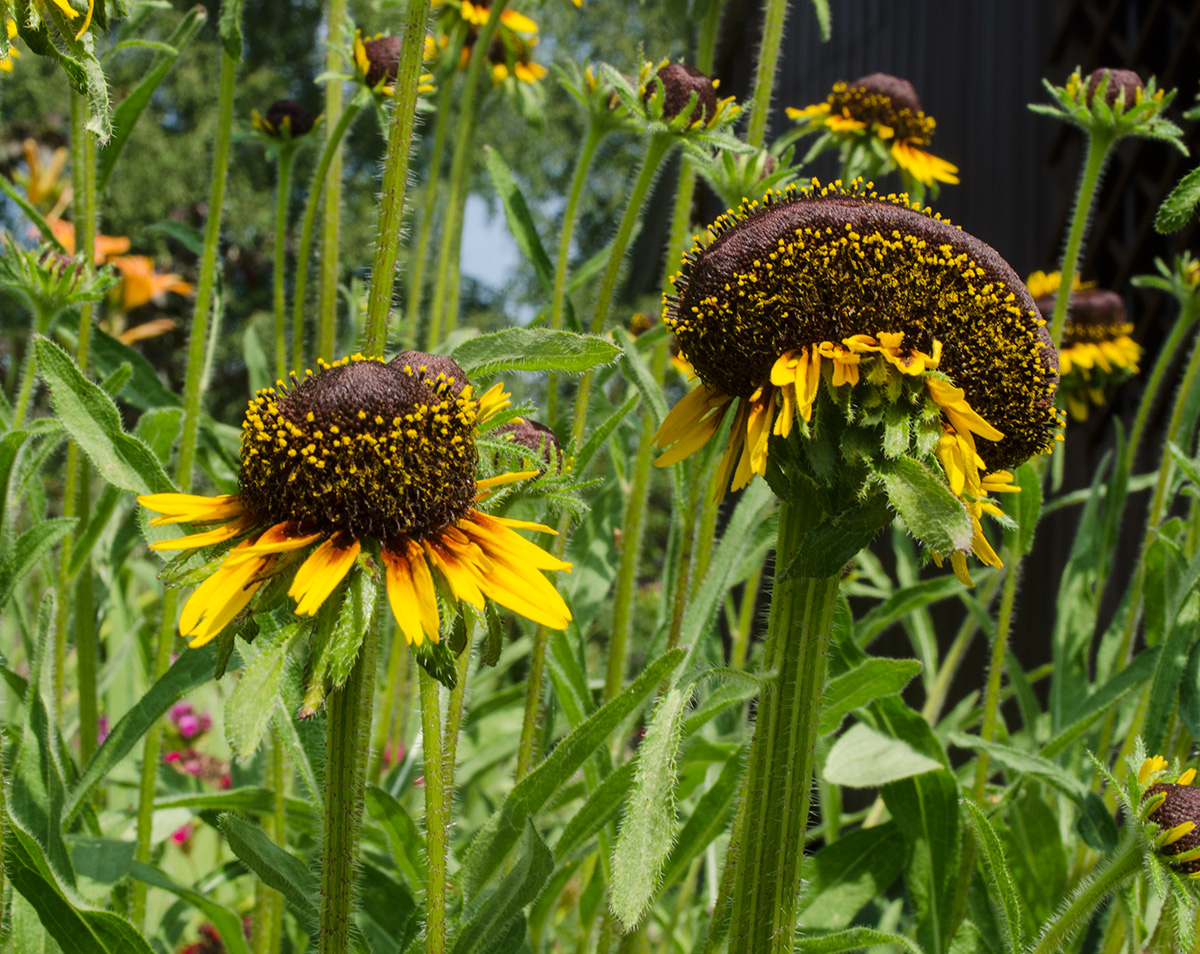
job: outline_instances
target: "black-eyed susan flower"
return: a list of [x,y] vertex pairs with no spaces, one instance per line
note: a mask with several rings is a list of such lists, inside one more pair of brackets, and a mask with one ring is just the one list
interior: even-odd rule
[[[1069,299],[1062,344],[1059,350],[1061,381],[1059,394],[1072,418],[1077,421],[1087,420],[1089,403],[1103,407],[1106,387],[1121,383],[1138,372],[1143,348],[1130,336],[1134,326],[1128,321],[1123,300],[1113,292],[1082,285],[1076,282]],[[1027,283],[1041,313],[1046,316],[1052,312],[1061,277],[1059,273],[1034,272]]]
[[[403,45],[401,37],[380,34],[364,39],[360,31],[356,31],[352,51],[356,72],[365,86],[388,97],[393,97]],[[422,74],[419,80],[418,93],[432,93],[431,74]]]
[[1158,781],[1159,777],[1169,773],[1169,766],[1166,760],[1156,755],[1144,760],[1138,773],[1138,785],[1143,788],[1140,807],[1144,818],[1158,826],[1158,833],[1154,841],[1155,850],[1179,873],[1193,879],[1200,878],[1200,791],[1191,786],[1196,776],[1196,769],[1189,769],[1181,774],[1173,781]]
[[[884,73],[874,73],[850,82],[837,82],[826,101],[801,108],[787,108],[787,116],[804,125],[806,131],[824,131],[831,135],[830,142],[845,143],[875,139],[886,146],[892,163],[926,186],[932,186],[935,182],[958,183],[958,167],[927,152],[936,124],[934,118],[924,113],[914,87],[906,80]],[[887,170],[870,170],[873,174]]]
[[957,574],[966,581],[965,550],[970,549],[987,564],[1000,563],[982,533],[979,517],[995,510],[987,494],[1014,489],[1009,469],[1051,448],[1062,419],[1054,404],[1058,375],[1056,355],[1030,293],[993,249],[936,216],[909,208],[906,197],[882,196],[861,187],[818,186],[772,194],[721,216],[696,242],[673,281],[678,294],[666,297],[665,319],[701,383],[673,408],[655,436],[662,467],[692,455],[709,441],[732,410],[732,424],[719,475],[720,486],[744,487],[756,474],[766,476],[773,440],[789,441],[815,480],[830,485],[863,484],[878,463],[904,456],[939,462],[950,490],[961,500],[975,530],[971,545],[950,553]]
[[511,473],[477,481],[476,427],[508,403],[499,384],[478,399],[463,370],[447,358],[406,351],[388,363],[356,355],[259,392],[250,402],[243,422],[239,493],[212,497],[158,493],[138,500],[159,515],[153,524],[200,523],[210,529],[153,545],[159,551],[229,546],[217,569],[200,584],[181,611],[180,630],[193,647],[204,645],[245,610],[266,581],[289,573],[296,614],[313,616],[357,563],[378,556],[395,618],[408,642],[439,641],[440,618],[437,594],[483,609],[485,597],[548,627],[565,629],[571,613],[542,570],[571,568],[516,533],[516,528],[553,532],[537,524],[488,515],[475,506],[493,487],[537,474]]
[[300,102],[290,99],[280,99],[271,104],[264,117],[254,108],[252,115],[252,123],[257,130],[272,139],[287,140],[303,137],[311,131],[319,120]]
[[[545,68],[533,60],[533,51],[537,43],[538,26],[531,18],[507,6],[501,13],[487,50],[487,58],[490,65],[494,84],[499,84],[511,76],[522,82],[534,84],[546,75]],[[439,32],[436,39],[427,38],[427,59],[432,60],[452,46],[459,51],[455,67],[465,71],[482,28],[490,18],[492,6],[464,1],[434,4],[443,11],[438,20]],[[454,40],[461,36],[461,46]]]

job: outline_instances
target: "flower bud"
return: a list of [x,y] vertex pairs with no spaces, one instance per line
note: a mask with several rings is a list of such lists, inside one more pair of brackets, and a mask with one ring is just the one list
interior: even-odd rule
[[390,82],[394,82],[398,74],[398,67],[402,50],[402,40],[395,36],[383,36],[361,42],[368,66],[365,72],[365,84],[372,89],[385,79]]
[[294,138],[306,135],[315,126],[316,118],[303,104],[291,99],[281,99],[273,103],[266,112],[265,120],[273,132],[267,133],[278,138],[289,134]]
[[[557,472],[562,473],[563,455],[559,439],[552,429],[541,423],[527,418],[517,418],[495,429],[498,435],[506,435],[512,443],[522,446],[537,454],[547,466],[555,463]],[[540,468],[541,472],[545,473],[545,468]]]
[[[667,121],[675,118],[688,106],[692,93],[696,93],[696,107],[689,119],[694,122],[705,122],[717,114],[716,87],[710,78],[694,67],[680,63],[668,63],[660,68],[656,74],[663,87],[663,119]],[[648,86],[645,96],[646,101],[653,95],[653,86]]]
[[1094,71],[1088,77],[1086,103],[1091,106],[1097,91],[1107,75],[1108,79],[1105,94],[1105,101],[1110,107],[1114,106],[1119,95],[1123,97],[1123,107],[1128,109],[1137,103],[1143,84],[1141,78],[1131,70],[1102,68]]

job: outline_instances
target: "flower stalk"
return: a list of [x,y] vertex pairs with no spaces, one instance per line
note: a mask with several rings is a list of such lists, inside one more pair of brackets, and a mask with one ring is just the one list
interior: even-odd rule
[[[357,660],[345,684],[331,692],[327,700],[325,801],[321,869],[321,903],[319,917],[319,954],[340,954],[350,948],[364,789],[368,756],[369,731],[373,704],[378,625],[375,618],[361,616],[361,602],[351,598],[348,609],[358,616],[353,623],[365,633]],[[318,625],[334,625],[333,613],[322,613],[318,617]],[[376,599],[375,606],[385,601]]]
[[[737,875],[731,899],[730,954],[784,954],[793,951],[805,828],[809,810],[818,721],[825,678],[825,667],[840,576],[786,578],[786,561],[778,559],[770,612],[766,665],[778,673],[762,694],[747,770],[744,825],[740,852],[735,860]],[[782,501],[776,554],[795,553],[807,532],[821,522],[824,510],[811,499]]]
[[[587,130],[578,155],[567,198],[561,230],[555,269],[549,324],[554,331],[562,328],[565,308],[570,252],[580,199],[593,158],[606,130],[593,120],[589,119]],[[557,420],[558,393],[558,375],[552,372],[547,378],[547,420],[553,425]]]
[[286,295],[285,286],[287,217],[292,167],[297,145],[289,141],[282,144],[279,151],[275,234],[274,244],[273,304],[274,308],[274,352],[277,379],[285,378],[289,369],[286,339]]
[[[673,144],[672,138],[666,133],[654,133],[650,137],[638,176],[631,190],[597,295],[595,308],[589,330],[597,335],[603,328],[615,290],[620,271],[634,228],[640,217],[647,194],[661,164]],[[570,441],[576,444],[580,443],[585,428],[592,381],[594,376],[591,370],[583,375],[578,388]]]
[[[326,83],[324,113],[329,132],[325,150],[330,153],[327,167],[328,185],[324,190],[324,201],[317,320],[317,356],[332,361],[337,315],[343,164],[341,141],[345,131],[340,121],[344,113],[344,92],[342,83],[336,80]],[[345,26],[348,8],[348,0],[328,0],[326,20],[326,70],[336,73],[341,67],[339,51],[346,47]],[[296,294],[298,302],[303,305],[305,285],[297,281]],[[320,191],[321,180],[314,180],[314,190]],[[294,367],[298,369],[303,363],[297,362]]]
[[750,114],[745,138],[747,143],[756,147],[763,146],[782,42],[788,4],[786,0],[768,0],[764,5],[762,41],[757,62]]
[[445,794],[439,689],[438,683],[422,667],[418,667],[418,674],[422,719],[422,733],[424,768],[425,820],[427,858],[425,907],[426,913],[425,954],[443,954],[446,947],[446,883],[448,816]]
[[418,236],[414,251],[410,255],[405,335],[407,346],[417,347],[420,331],[420,318],[425,279],[425,274],[433,232],[434,221],[437,210],[441,171],[444,157],[446,136],[454,86],[451,76],[446,76],[440,87],[434,122],[433,139],[429,168],[418,227]]
[[402,36],[402,51],[395,82],[387,151],[384,166],[375,258],[369,295],[364,343],[365,353],[382,357],[386,346],[387,326],[391,308],[397,258],[402,229],[406,190],[414,132],[414,122],[422,60],[423,38],[429,10],[429,0],[409,0]]
[[491,40],[506,5],[506,0],[493,0],[488,18],[472,48],[459,115],[446,204],[447,211],[439,248],[426,349],[435,347],[456,325],[457,295],[458,273],[457,266],[460,253],[462,220],[469,189],[470,163],[474,153],[474,135],[478,114],[482,73]]
[[1070,227],[1061,265],[1061,283],[1056,296],[1050,331],[1051,337],[1056,348],[1061,345],[1068,304],[1077,269],[1082,246],[1100,177],[1116,136],[1106,131],[1093,130],[1088,133],[1088,145],[1086,158],[1078,189]]
[[[216,276],[221,222],[233,125],[234,91],[238,61],[222,49],[219,88],[218,111],[212,175],[196,299],[188,348],[185,376],[183,425],[177,462],[176,483],[184,494],[191,492],[199,430],[209,316]],[[135,859],[144,862],[150,861],[150,842],[155,786],[164,728],[157,722],[146,732],[140,776]],[[164,595],[159,628],[156,635],[152,682],[157,682],[169,668],[176,626],[177,594],[170,589]],[[140,928],[145,918],[146,886],[144,882],[134,881],[130,920]]]
[[371,95],[370,91],[363,89],[340,115],[330,133],[316,167],[303,215],[300,239],[297,251],[293,309],[292,342],[292,369],[302,369],[305,365],[305,322],[306,290],[310,257],[318,208],[336,157],[340,154],[340,144],[345,134]]
[[[983,742],[991,742],[995,735],[1000,697],[1000,691],[1014,610],[1016,593],[1022,559],[1020,555],[1015,552],[1009,554],[1001,595],[995,635],[993,641],[985,693],[982,722],[980,733]],[[986,750],[979,750],[977,758],[973,795],[977,803],[984,807],[989,765],[989,758]]]

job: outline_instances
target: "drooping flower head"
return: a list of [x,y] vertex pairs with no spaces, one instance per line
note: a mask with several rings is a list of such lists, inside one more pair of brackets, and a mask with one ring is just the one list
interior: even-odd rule
[[[1059,350],[1061,381],[1059,395],[1072,418],[1077,421],[1087,420],[1089,403],[1103,407],[1106,387],[1120,384],[1138,372],[1142,348],[1130,335],[1134,327],[1127,319],[1124,301],[1116,293],[1076,283],[1070,295],[1062,344]],[[1061,274],[1036,272],[1029,277],[1028,286],[1042,315],[1051,315],[1054,305],[1054,296],[1061,282]]]
[[[493,84],[499,84],[511,76],[524,83],[535,83],[546,75],[546,68],[533,60],[533,51],[537,44],[538,25],[531,18],[507,6],[501,13],[487,50],[487,58],[492,70]],[[439,36],[427,40],[427,60],[433,60],[453,46],[459,50],[455,68],[465,71],[481,30],[491,16],[491,5],[463,2],[435,3],[435,8],[442,8],[438,20]]]
[[[385,96],[393,96],[404,42],[400,37],[380,34],[364,39],[360,31],[356,31],[352,50],[355,67],[358,75],[365,86]],[[432,92],[433,88],[429,81],[433,78],[428,74],[424,74],[419,78],[418,93]]]
[[873,138],[889,145],[892,162],[928,187],[936,181],[958,184],[957,167],[930,154],[926,149],[930,142],[936,125],[935,119],[922,111],[916,91],[909,81],[884,73],[873,73],[849,83],[837,82],[826,101],[798,109],[786,109],[787,116],[812,128],[822,127],[837,139]]
[[668,62],[657,69],[655,76],[658,82],[647,84],[643,94],[643,101],[649,100],[656,88],[661,87],[662,103],[662,119],[669,121],[680,115],[692,102],[695,95],[695,102],[688,119],[701,124],[716,116],[718,106],[717,83],[695,67],[686,64]]
[[827,484],[859,484],[890,458],[936,459],[977,527],[971,549],[988,563],[999,563],[977,526],[980,513],[988,512],[987,492],[1011,490],[1009,469],[1052,447],[1061,420],[1054,403],[1058,375],[1056,354],[1029,292],[995,250],[936,216],[909,208],[906,197],[882,196],[860,187],[819,186],[776,193],[720,217],[686,256],[674,283],[678,294],[666,298],[665,319],[701,382],[668,416],[655,439],[667,452],[657,461],[661,467],[694,453],[716,433],[727,411],[737,403],[721,473],[721,485],[745,486],[755,474],[766,475],[771,439],[797,434],[812,478]]
[[360,559],[378,552],[393,613],[408,642],[439,641],[438,591],[482,609],[485,596],[548,627],[565,628],[571,613],[540,570],[571,568],[515,533],[513,528],[547,530],[539,525],[487,515],[474,506],[492,486],[535,475],[537,471],[476,480],[478,424],[508,404],[500,385],[478,399],[464,372],[451,359],[407,351],[388,363],[356,355],[256,393],[244,418],[238,494],[208,498],[166,493],[139,498],[143,505],[163,515],[153,523],[197,522],[219,524],[209,531],[154,545],[156,549],[183,549],[233,543],[219,567],[195,591],[181,613],[180,630],[195,646],[204,645],[247,608],[264,581],[294,572],[288,593],[299,615],[314,615]]
[[305,136],[313,129],[318,120],[302,103],[291,99],[276,100],[268,109],[265,116],[259,114],[257,109],[253,109],[252,122],[256,129],[273,139],[289,140]]

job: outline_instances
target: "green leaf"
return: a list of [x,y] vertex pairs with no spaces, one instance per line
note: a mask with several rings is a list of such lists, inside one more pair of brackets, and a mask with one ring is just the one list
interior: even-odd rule
[[242,29],[243,0],[227,0],[221,4],[218,25],[218,33],[226,55],[238,62],[242,59],[243,40]]
[[[491,146],[484,146],[484,153],[486,167],[494,188],[504,208],[509,229],[518,246],[532,265],[547,299],[551,298],[554,287],[554,268],[542,243],[522,191],[500,153]],[[564,300],[566,322],[570,328],[577,324],[569,297]]]
[[877,494],[869,500],[829,518],[808,532],[796,549],[796,554],[778,579],[787,580],[801,577],[824,578],[839,573],[876,535],[882,528],[891,522],[893,514],[886,496]]
[[1043,499],[1041,475],[1031,462],[1025,462],[1015,473],[1016,483],[1021,489],[1017,494],[1005,495],[1005,511],[1015,519],[1017,524],[1015,552],[1022,556],[1029,553],[1032,547],[1036,527],[1041,514]]
[[815,938],[797,938],[794,949],[801,954],[837,954],[841,952],[859,950],[877,945],[895,945],[914,954],[925,954],[920,947],[904,936],[864,927],[854,927],[836,933]]
[[749,747],[748,741],[729,756],[716,780],[700,799],[680,832],[665,868],[662,883],[668,887],[683,877],[692,860],[707,848],[726,828],[740,787]]
[[820,31],[821,38],[823,42],[829,41],[831,34],[831,13],[829,4],[829,0],[812,0]]
[[328,637],[323,641],[314,643],[308,660],[309,672],[302,711],[302,715],[314,713],[328,692],[344,684],[356,660],[367,627],[373,619],[378,588],[360,567],[356,566],[351,569],[347,582],[340,587],[340,593],[325,601],[318,611],[317,633],[328,632]]
[[1200,642],[1197,642],[1190,652],[1180,685],[1179,696],[1179,717],[1193,738],[1200,737]]
[[555,858],[538,833],[531,819],[527,818],[517,852],[515,864],[494,890],[476,901],[466,912],[464,925],[452,950],[452,954],[479,954],[496,950],[494,943],[497,937],[507,935],[512,921],[519,917],[523,908],[534,901],[553,871]]
[[986,866],[992,891],[998,896],[1000,904],[1001,924],[1010,954],[1018,954],[1023,938],[1020,900],[1001,844],[991,824],[980,808],[971,799],[963,799],[962,804],[971,816],[977,839],[982,851],[982,858]]
[[50,244],[60,254],[67,254],[66,250],[54,233],[50,225],[37,209],[28,201],[6,176],[0,174],[0,187],[9,199],[13,201],[38,229],[44,240]]
[[159,718],[187,692],[211,679],[216,655],[215,642],[200,648],[184,650],[170,668],[134,705],[114,726],[68,795],[63,814],[65,824],[69,824],[86,801],[92,790],[125,756]]
[[797,924],[807,931],[831,931],[846,928],[861,908],[886,892],[901,871],[904,854],[904,840],[894,821],[882,825],[850,831],[804,860],[805,887]]
[[829,783],[855,788],[874,788],[903,778],[943,768],[940,762],[920,753],[905,741],[889,737],[863,724],[856,724],[840,737],[830,750],[826,760],[824,779]]
[[909,457],[878,463],[876,473],[884,485],[889,501],[910,531],[928,547],[948,556],[952,552],[969,550],[974,531],[969,516],[962,503],[939,478],[922,463]]
[[905,881],[916,916],[918,941],[928,954],[944,954],[951,942],[955,887],[957,882],[961,841],[958,782],[949,770],[939,769],[884,786],[881,793],[890,812],[906,841]]
[[11,556],[0,554],[0,612],[24,580],[35,569],[50,550],[72,532],[77,520],[73,517],[45,519],[34,525],[17,539]]
[[232,910],[207,898],[202,894],[176,882],[156,867],[135,861],[131,867],[131,873],[134,878],[156,888],[170,892],[195,907],[217,930],[228,954],[252,954],[244,937],[241,918]]
[[567,860],[573,851],[593,837],[617,812],[629,795],[637,765],[634,760],[623,764],[611,773],[591,792],[581,808],[573,814],[554,846],[555,859],[559,862]]
[[117,409],[110,398],[95,384],[87,380],[63,350],[40,335],[35,341],[39,371],[51,389],[52,401],[57,416],[72,437],[84,451],[105,480],[126,491],[141,494],[174,491],[174,486],[167,476],[159,460],[145,444],[125,432]]
[[1164,234],[1177,231],[1183,228],[1191,218],[1200,202],[1200,166],[1185,175],[1166,198],[1157,212],[1154,225],[1157,232]]
[[103,194],[106,190],[114,167],[138,119],[154,93],[181,53],[208,18],[204,7],[196,6],[186,12],[178,25],[149,65],[138,84],[115,109],[112,118],[112,137],[99,153],[96,180],[97,193]]
[[1083,780],[1047,758],[996,742],[987,742],[978,737],[959,732],[952,732],[949,737],[950,744],[962,748],[972,748],[985,752],[992,758],[1018,773],[1042,779],[1067,795],[1081,805],[1089,791]]
[[462,868],[463,896],[473,897],[500,866],[525,827],[525,820],[539,810],[556,790],[563,784],[590,758],[606,739],[661,681],[670,675],[683,660],[685,652],[681,647],[664,654],[652,663],[619,695],[593,714],[559,742],[542,763],[516,784],[502,805],[478,833],[468,849]]
[[880,697],[899,693],[921,670],[921,664],[915,660],[905,660],[881,658],[871,658],[845,673],[829,681],[822,700],[822,708],[818,729],[819,735],[835,731],[848,713]]
[[249,660],[236,685],[226,701],[224,721],[226,738],[235,757],[243,760],[248,758],[256,751],[267,726],[275,712],[275,706],[292,642],[307,626],[305,622],[297,621],[271,634],[262,633],[241,654]]
[[261,829],[231,813],[224,813],[219,818],[219,827],[234,854],[266,884],[280,892],[297,911],[315,921],[319,909],[320,887],[319,878],[306,863],[272,842]]
[[638,348],[634,344],[634,340],[626,329],[619,327],[614,329],[614,335],[623,351],[621,362],[628,378],[637,388],[645,404],[650,410],[653,422],[656,426],[661,424],[667,413],[667,409],[661,385],[650,369]]
[[124,497],[123,493],[111,485],[105,484],[102,489],[98,498],[91,504],[87,525],[82,532],[74,537],[67,573],[68,578],[73,579],[88,561],[117,506]]
[[507,370],[534,371],[553,371],[561,373],[579,373],[597,366],[611,363],[621,354],[620,350],[600,337],[538,328],[514,328],[470,338],[453,350],[451,357],[471,376],[484,376]]
[[137,350],[128,346],[99,328],[93,328],[90,347],[93,365],[99,375],[109,375],[122,364],[128,364],[133,372],[131,379],[122,390],[119,396],[124,400],[143,410],[182,406],[182,400],[163,385],[153,365]]
[[66,897],[50,875],[36,842],[24,831],[13,829],[6,840],[4,857],[7,874],[15,891],[24,897],[34,909],[46,930],[57,943],[62,954],[154,954],[153,950],[129,922],[110,912],[89,909],[75,903]]
[[424,838],[402,805],[390,794],[378,786],[370,786],[365,793],[366,807],[372,818],[383,828],[399,871],[412,891],[419,892],[423,890],[425,881],[423,856],[425,848]]
[[585,471],[587,466],[615,430],[629,413],[636,407],[641,400],[641,394],[633,394],[614,412],[592,431],[583,445],[575,455],[574,468],[575,474],[581,474]]
[[637,770],[613,856],[610,909],[627,932],[638,925],[654,900],[663,867],[673,844],[677,828],[676,809],[677,757],[682,735],[682,725],[692,694],[691,688],[683,689],[675,686],[660,698],[636,756]]

